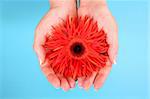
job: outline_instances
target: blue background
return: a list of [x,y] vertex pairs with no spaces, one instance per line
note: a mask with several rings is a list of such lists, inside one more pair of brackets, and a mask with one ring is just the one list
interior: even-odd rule
[[119,27],[119,52],[118,56],[117,65],[114,65],[112,70],[106,82],[102,88],[97,92],[92,88],[88,91],[83,90],[78,87],[67,92],[65,92],[60,89],[55,89],[47,80],[41,71],[39,65],[38,60],[34,52],[32,47],[34,38],[34,31],[36,26],[40,20],[45,14],[49,9],[49,5],[48,0],[34,0],[30,1],[8,0],[0,1],[0,99],[23,99],[34,99],[32,98],[41,99],[59,99],[57,98],[66,99],[83,99],[81,98],[90,99],[148,99],[149,94],[148,87],[149,87],[148,80],[149,75],[148,72],[148,10],[148,1],[108,1],[109,7],[115,17]]

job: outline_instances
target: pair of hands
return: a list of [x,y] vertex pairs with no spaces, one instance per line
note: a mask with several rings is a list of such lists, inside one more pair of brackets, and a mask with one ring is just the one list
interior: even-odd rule
[[56,25],[63,19],[65,20],[68,15],[71,16],[83,16],[87,15],[92,17],[98,22],[98,26],[100,30],[103,26],[103,28],[107,34],[107,41],[110,46],[108,52],[110,59],[105,66],[106,67],[97,72],[95,72],[89,77],[82,77],[78,78],[78,82],[79,86],[84,88],[86,90],[90,88],[90,86],[94,85],[94,87],[97,91],[102,86],[108,75],[111,69],[113,63],[115,64],[116,57],[118,49],[118,41],[117,26],[115,21],[109,10],[105,1],[106,0],[80,0],[80,7],[78,8],[76,8],[76,1],[74,0],[49,0],[51,5],[51,7],[47,14],[44,16],[38,25],[35,31],[34,50],[35,50],[40,62],[40,65],[42,70],[46,76],[48,80],[53,86],[57,88],[61,87],[62,89],[66,91],[70,89],[75,87],[75,81],[71,78],[66,78],[56,74],[54,72],[51,68],[47,68],[48,64],[46,60],[44,63],[45,54],[44,50],[42,46],[44,44],[45,40],[45,36],[47,33],[51,34],[52,26]]

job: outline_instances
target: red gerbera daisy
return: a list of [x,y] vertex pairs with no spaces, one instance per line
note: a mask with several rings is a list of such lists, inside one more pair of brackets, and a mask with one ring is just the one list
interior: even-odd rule
[[99,31],[98,27],[97,22],[93,20],[94,19],[86,16],[84,17],[68,17],[61,23],[56,26],[53,26],[53,30],[51,34],[46,36],[46,40],[44,45],[43,46],[45,50],[46,54],[46,55],[45,59],[49,61],[49,66],[53,69],[55,73],[62,75],[65,77],[73,77],[71,78],[76,79],[79,77],[86,76],[90,76],[94,70],[95,71],[96,71],[100,69],[106,65],[106,62],[108,58],[108,50],[109,46],[107,42],[106,41],[106,34],[102,27]]

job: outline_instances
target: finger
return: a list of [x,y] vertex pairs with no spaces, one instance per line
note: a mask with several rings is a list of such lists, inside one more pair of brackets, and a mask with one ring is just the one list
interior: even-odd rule
[[[40,62],[40,66],[44,61],[45,57],[45,51],[43,47],[42,46],[43,43],[44,45],[44,41],[45,37],[44,36],[40,36],[40,32],[39,34],[37,33],[39,32],[35,33],[35,38],[33,47],[37,55]],[[43,35],[44,35],[44,34],[43,33]]]
[[85,90],[88,90],[92,85],[94,81],[95,77],[97,73],[98,72],[93,72],[91,76],[85,79],[86,80],[82,83],[84,84],[82,85]]
[[54,74],[49,74],[47,77],[48,81],[56,88],[59,88],[60,86],[60,81],[58,77]]
[[45,54],[43,47],[39,45],[34,45],[34,49],[38,57],[40,64],[41,65],[44,61],[45,56],[44,52]]
[[49,65],[47,60],[44,64],[42,64],[41,68],[43,72],[47,78],[50,83],[56,88],[59,88],[60,86],[60,80],[59,79],[55,74],[51,67]]
[[66,78],[63,77],[59,78],[61,79],[61,87],[64,91],[68,91],[70,88],[69,84]]
[[78,80],[78,84],[81,88],[83,84],[83,82],[85,79],[85,77],[79,77]]
[[118,51],[118,43],[117,42],[119,41],[114,41],[114,43],[112,45],[111,43],[108,51],[108,54],[110,59],[113,64],[116,64],[116,60]]
[[108,65],[99,71],[94,81],[94,86],[95,90],[97,90],[102,87],[102,86],[104,83],[108,75],[111,70],[112,67],[109,61]]
[[50,66],[49,65],[47,61],[46,62],[42,64],[41,68],[43,72],[46,76],[46,77],[50,74],[54,74],[54,72]]
[[116,23],[115,20],[111,14],[110,12],[109,15],[102,20],[104,20],[103,24],[104,28],[104,30],[107,34],[107,41],[109,45],[109,49],[108,52],[111,63],[116,64],[116,59],[118,51],[118,28]]
[[71,88],[74,88],[75,86],[75,80],[71,78],[68,78],[68,82]]

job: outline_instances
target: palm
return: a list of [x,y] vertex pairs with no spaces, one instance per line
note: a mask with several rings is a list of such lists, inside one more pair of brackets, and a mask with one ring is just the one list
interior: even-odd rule
[[[78,13],[79,16],[84,16],[86,15],[91,16],[98,22],[98,26],[100,30],[102,27],[107,34],[107,42],[109,43],[110,47],[108,52],[110,59],[105,67],[106,68],[104,68],[97,72],[93,72],[92,76],[88,78],[85,77],[79,78],[78,79],[79,84],[83,86],[86,89],[88,89],[93,83],[95,88],[96,89],[100,88],[103,84],[105,80],[111,69],[111,66],[114,61],[115,60],[118,48],[117,26],[115,21],[111,14],[106,5],[104,5],[100,6],[98,2],[94,1],[89,3],[88,0],[87,1],[81,0],[83,5],[86,3],[90,5],[82,6],[79,9],[78,7],[78,12],[77,12],[76,12],[75,1],[72,0],[68,1],[65,0],[60,2],[54,0],[50,0],[53,4],[53,5],[57,4],[61,6],[63,5],[63,7],[55,7],[49,11],[48,12],[43,18],[38,25],[35,31],[35,35],[34,48],[38,56],[42,70],[47,77],[49,81],[52,85],[56,87],[60,87],[64,89],[64,90],[68,90],[70,87],[74,87],[75,83],[74,79],[61,77],[58,75],[56,75],[52,69],[53,68],[48,68],[47,69],[48,65],[47,61],[44,62],[45,55],[44,51],[45,52],[42,46],[44,44],[45,40],[45,35],[48,34],[50,35],[51,33],[51,26],[54,26],[61,22],[61,19],[66,19],[66,17],[67,15],[72,16],[76,16],[76,13]],[[93,5],[94,3],[94,7]]]
[[35,31],[35,37],[34,48],[38,56],[40,61],[40,65],[42,70],[46,76],[48,80],[53,86],[57,87],[61,87],[65,90],[67,90],[71,87],[74,87],[75,83],[75,81],[73,79],[69,78],[60,77],[60,76],[55,74],[52,68],[47,68],[50,67],[48,64],[47,60],[43,60],[45,59],[45,55],[44,51],[45,52],[42,46],[44,44],[45,40],[45,37],[48,33],[50,36],[51,32],[52,26],[54,26],[58,24],[58,23],[62,21],[62,19],[66,19],[67,14],[68,15],[73,16],[77,13],[76,12],[75,10],[71,11],[70,12],[68,8],[62,7],[64,8],[54,8],[49,11],[42,19],[38,25]]
[[108,52],[110,59],[109,59],[106,67],[99,71],[94,73],[93,74],[91,77],[87,78],[83,78],[79,79],[80,83],[79,81],[80,85],[81,85],[86,89],[88,89],[93,83],[95,88],[95,89],[99,89],[103,84],[111,69],[111,66],[113,62],[114,64],[114,59],[116,54],[117,54],[118,45],[117,34],[117,26],[115,21],[108,8],[106,7],[108,6],[101,6],[97,5],[99,6],[90,6],[90,7],[88,6],[82,7],[78,9],[78,13],[80,16],[89,15],[87,16],[91,16],[98,22],[98,26],[100,30],[102,27],[105,31],[107,35],[107,42],[109,43],[110,47]]

